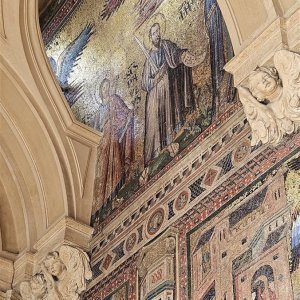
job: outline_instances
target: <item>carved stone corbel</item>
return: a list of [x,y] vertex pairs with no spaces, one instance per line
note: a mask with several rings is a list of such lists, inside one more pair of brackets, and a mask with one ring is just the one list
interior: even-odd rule
[[22,299],[19,293],[15,291],[11,290],[9,290],[5,292],[0,292],[0,300],[22,300]]
[[300,126],[300,55],[296,53],[286,50],[279,50],[273,55],[274,67],[257,67],[248,77],[247,82],[247,86],[238,86],[240,99],[243,105],[246,116],[252,131],[252,136],[251,145],[253,146],[260,143],[265,144],[277,144],[282,140],[283,136],[297,131]]
[[88,255],[80,249],[67,245],[62,245],[58,251],[51,252],[45,257],[40,266],[40,271],[31,277],[30,281],[25,281],[20,284],[20,293],[22,297],[21,300],[37,300],[41,299],[48,300],[79,300],[81,295],[86,289],[87,280],[92,279],[92,273],[90,268]]

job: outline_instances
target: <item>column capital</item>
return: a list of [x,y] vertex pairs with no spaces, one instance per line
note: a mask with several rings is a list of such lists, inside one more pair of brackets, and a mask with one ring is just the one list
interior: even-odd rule
[[62,247],[65,249],[78,249],[74,252],[81,253],[81,257],[86,257],[88,262],[88,256],[84,253],[90,251],[90,242],[93,232],[93,228],[85,224],[80,223],[69,217],[65,217],[48,229],[48,230],[44,236],[33,245],[33,248],[28,251],[22,253],[11,257],[2,255],[0,258],[0,289],[3,293],[0,295],[0,299],[7,296],[4,292],[9,290],[13,288],[19,290],[20,283],[27,280],[31,280],[33,276],[41,271],[41,265],[49,253],[59,252]]
[[80,295],[86,290],[87,280],[92,279],[92,274],[89,262],[90,261],[88,255],[80,248],[66,244],[62,244],[56,251],[52,251],[46,254],[41,261],[36,267],[37,272],[26,280],[21,282],[18,289],[15,291],[16,295],[18,290],[22,300],[36,300],[40,299],[51,300],[61,300],[65,299],[76,300],[80,299]]

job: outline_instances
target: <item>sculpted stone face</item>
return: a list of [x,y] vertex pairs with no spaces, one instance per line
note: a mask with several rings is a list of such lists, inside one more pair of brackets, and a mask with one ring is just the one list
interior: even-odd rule
[[46,294],[46,291],[44,287],[38,286],[34,284],[31,285],[32,291],[32,295],[37,299],[43,299]]
[[58,251],[49,252],[41,264],[41,271],[33,276],[29,281],[20,282],[20,292],[23,300],[69,300],[81,300],[80,295],[86,288],[86,280],[92,279],[92,272],[89,265],[89,259],[86,253],[81,250],[71,246],[66,245],[62,245]]
[[300,54],[284,50],[279,50],[274,55],[274,66],[268,67],[263,66],[257,67],[254,71],[249,74],[248,81],[248,88],[241,86],[238,87],[240,99],[244,107],[244,111],[251,127],[252,131],[251,146],[258,145],[260,142],[264,144],[278,144],[282,139],[284,135],[293,133],[300,128],[300,98],[299,94],[300,86],[299,78],[300,60]]
[[34,276],[30,283],[32,294],[35,298],[36,299],[44,299],[45,295],[46,295],[47,291],[44,281],[42,277],[42,275],[37,275],[35,276]]
[[278,84],[275,78],[271,77],[268,73],[261,71],[260,71],[255,74],[250,77],[252,78],[249,78],[249,82],[252,88],[251,91],[253,95],[259,99],[266,98],[270,95],[274,93],[278,86]]
[[59,277],[63,274],[66,269],[65,265],[62,262],[58,256],[50,255],[52,256],[48,256],[45,261],[45,266],[50,274],[54,276]]

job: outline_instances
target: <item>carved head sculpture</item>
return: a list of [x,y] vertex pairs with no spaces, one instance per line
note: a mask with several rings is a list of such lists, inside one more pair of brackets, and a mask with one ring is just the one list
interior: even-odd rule
[[66,267],[59,257],[59,253],[55,251],[56,252],[50,252],[46,257],[44,261],[44,264],[48,272],[52,275],[58,278],[66,271]]
[[37,273],[32,277],[30,281],[26,281],[21,283],[20,286],[20,291],[22,298],[22,299],[26,300],[31,299],[35,299],[39,300],[41,299],[45,299],[45,298],[47,294],[47,286],[46,281],[43,274],[39,273]]
[[273,67],[269,68],[263,67],[257,67],[249,76],[248,83],[249,81],[249,89],[253,96],[256,97],[259,102],[264,101],[262,100],[266,99],[270,100],[270,96],[275,93],[278,88],[281,87],[281,81],[278,74],[277,70]]
[[[67,276],[62,280],[70,287],[67,287],[69,291],[73,290],[75,293],[79,294],[86,289],[86,280],[92,279],[92,273],[89,264],[89,258],[87,254],[81,250],[67,245],[62,245],[59,251],[59,257],[66,269]],[[70,282],[71,286],[69,286]]]
[[79,295],[86,290],[86,280],[92,279],[92,272],[89,263],[89,257],[83,250],[67,245],[62,245],[58,251],[50,252],[43,261],[41,267],[42,271],[33,276],[30,281],[25,281],[20,284],[20,292],[23,300],[57,300],[61,299],[76,300],[80,299]]
[[33,296],[37,299],[43,299],[47,293],[47,291],[46,282],[44,277],[43,274],[36,274],[32,279],[30,282],[31,289]]

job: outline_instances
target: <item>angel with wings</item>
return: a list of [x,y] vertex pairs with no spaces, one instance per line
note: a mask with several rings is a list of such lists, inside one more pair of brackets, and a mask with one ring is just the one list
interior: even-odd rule
[[61,88],[65,96],[70,107],[79,99],[82,94],[83,84],[74,82],[69,83],[68,80],[81,55],[83,51],[86,47],[89,41],[91,36],[94,32],[94,23],[88,23],[85,27],[81,32],[66,48],[60,55],[56,63],[53,57],[49,57],[50,64],[59,82]]
[[49,293],[51,292],[54,294],[59,295],[58,299],[67,300],[80,300],[80,295],[86,288],[86,280],[92,279],[92,273],[89,264],[89,258],[86,253],[79,249],[66,245],[62,245],[58,252],[57,251],[49,253],[42,264],[42,271],[46,280]]
[[251,145],[253,146],[262,142],[263,144],[270,143],[275,144],[279,143],[282,138],[285,134],[290,134],[296,131],[300,126],[300,55],[296,53],[285,50],[278,50],[274,56],[274,67],[259,67],[250,74],[248,80],[248,88],[242,87],[238,87],[240,99],[243,105],[246,116],[252,130],[252,136]]
[[86,253],[79,249],[66,245],[62,245],[58,251],[52,252],[49,253],[41,264],[41,272],[34,275],[30,281],[22,282],[20,286],[20,292],[23,300],[79,300],[82,292],[86,290],[86,281],[92,279],[92,273],[89,264],[89,258]]

